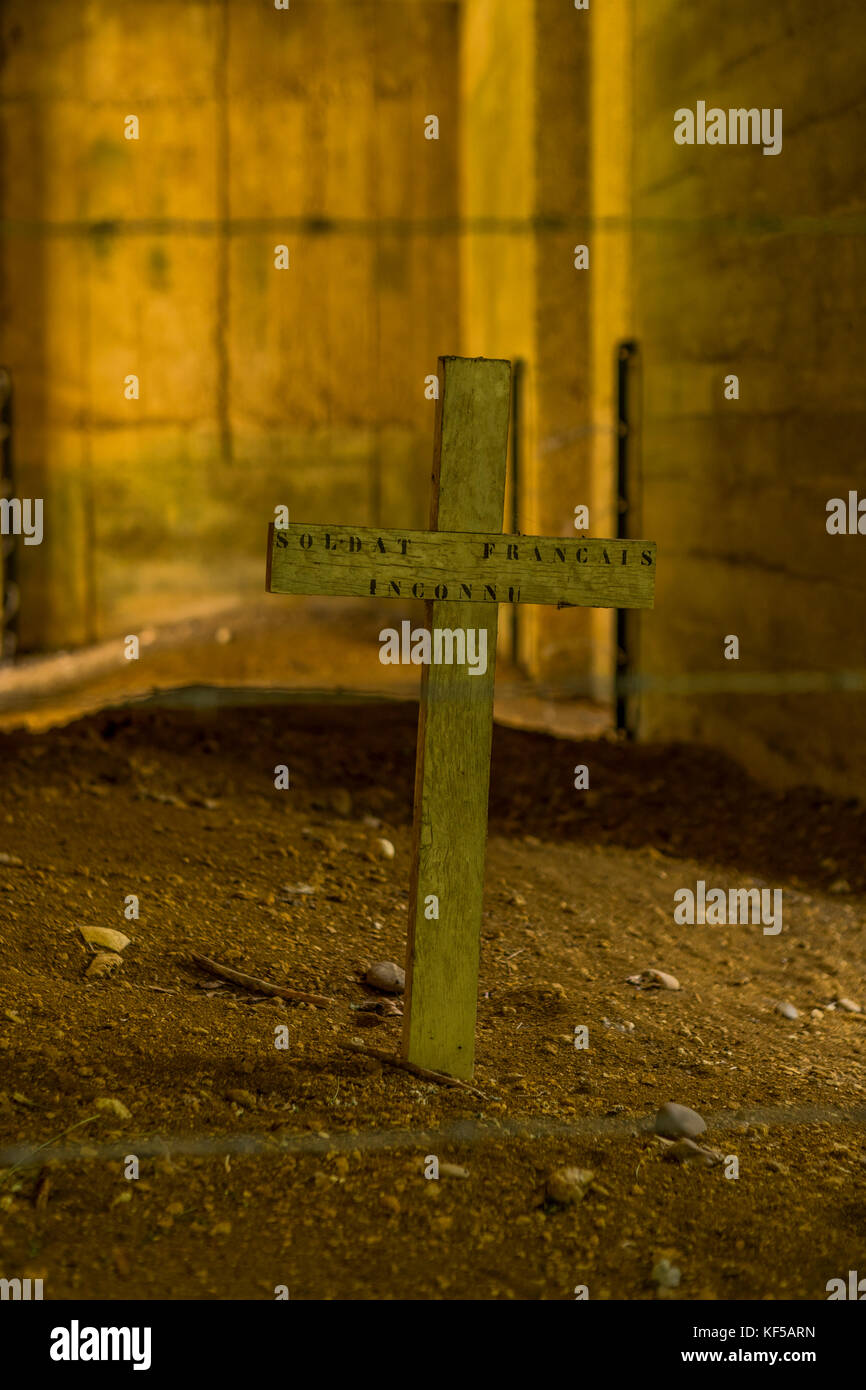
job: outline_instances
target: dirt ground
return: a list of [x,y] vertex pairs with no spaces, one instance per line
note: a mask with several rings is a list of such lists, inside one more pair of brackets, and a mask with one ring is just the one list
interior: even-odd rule
[[[865,1005],[866,808],[805,790],[767,793],[721,756],[683,747],[632,747],[607,738],[581,744],[504,727],[495,729],[475,1082],[481,1095],[433,1084],[339,1046],[352,1039],[396,1053],[402,1020],[392,1015],[364,1028],[362,971],[375,959],[404,960],[416,717],[414,704],[318,704],[194,711],[146,706],[90,716],[59,731],[0,734],[0,1276],[43,1278],[45,1298],[273,1298],[282,1285],[293,1299],[572,1299],[579,1285],[594,1299],[826,1299],[826,1281],[866,1268],[866,1015],[831,1006],[842,997]],[[784,930],[770,937],[757,925],[677,926],[672,894],[701,878],[710,886],[783,888]],[[708,1120],[707,1144],[740,1162],[706,1167],[670,1161],[651,1127],[656,1108],[669,1099],[695,1108]],[[189,960],[194,951],[274,982],[334,997],[329,1008],[267,1000],[206,975]],[[118,973],[99,981],[84,976],[90,957],[80,927],[113,927],[131,937]],[[545,1198],[545,1175],[565,1163],[594,1172],[584,1200],[564,1206]],[[626,978],[652,967],[678,976],[680,991],[638,990]],[[678,1287],[660,1289],[651,1271],[665,1257],[682,1272]],[[470,1174],[424,1178],[429,1154]],[[575,764],[590,765],[591,791],[574,791]],[[291,790],[274,789],[273,768],[290,766]],[[138,920],[123,917],[128,894],[141,899]],[[381,835],[397,848],[392,861],[375,853]],[[589,1028],[589,1049],[574,1048],[577,1025]],[[130,1154],[139,1157],[139,1179],[124,1177]],[[288,1025],[289,1050],[274,1047],[280,1025]],[[796,1021],[775,1012],[780,1000],[798,1008]]]

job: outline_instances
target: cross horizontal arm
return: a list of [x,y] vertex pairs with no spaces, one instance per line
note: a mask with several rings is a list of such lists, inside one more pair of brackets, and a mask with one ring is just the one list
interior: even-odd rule
[[627,608],[653,608],[656,544],[650,541],[526,537],[491,533],[399,530],[293,523],[284,528],[270,527],[267,590],[275,593],[435,600],[449,602],[505,602]]

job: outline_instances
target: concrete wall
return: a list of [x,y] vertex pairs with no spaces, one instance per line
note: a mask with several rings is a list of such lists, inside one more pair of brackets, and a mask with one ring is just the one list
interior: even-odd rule
[[[525,411],[521,438],[520,529],[524,534],[574,535],[574,506],[593,501],[591,409],[590,276],[574,269],[573,246],[588,236],[590,201],[590,31],[585,15],[552,0],[514,0],[506,6],[491,0],[465,0],[461,50],[464,214],[467,220],[463,252],[463,350],[472,355],[523,357],[526,362]],[[594,616],[588,612],[520,609],[520,655],[527,670],[545,686],[588,688],[592,661]]]
[[[535,198],[535,41],[533,0],[516,0],[505,8],[493,0],[464,0],[460,41],[461,123],[460,195],[461,199],[461,354],[525,362],[521,399],[524,413],[518,430],[520,455],[526,471],[517,494],[518,515],[525,519],[532,489],[535,430],[536,290],[536,244],[533,221]],[[499,648],[529,665],[532,613],[518,609],[519,637],[515,651],[509,608],[499,618]],[[504,525],[510,531],[514,500],[514,476],[509,466]]]
[[[235,592],[258,592],[263,586],[266,522],[280,501],[299,519],[420,524],[425,520],[434,413],[423,386],[439,354],[456,351],[459,291],[457,240],[457,5],[438,0],[383,5],[374,0],[294,0],[288,12],[243,0],[144,0],[132,7],[101,0],[65,6],[53,0],[7,0],[0,9],[0,197],[5,228],[0,250],[0,357],[15,381],[19,495],[45,497],[46,539],[22,552],[22,646],[33,649],[91,641]],[[274,270],[274,246],[290,247],[290,270]],[[140,400],[124,400],[124,378],[140,376]],[[424,118],[439,115],[440,140],[424,140]],[[140,140],[122,138],[128,114],[140,117]]]
[[[618,342],[634,337],[640,350],[633,498],[638,532],[659,541],[657,608],[638,620],[632,660],[641,680],[640,731],[644,737],[699,739],[727,749],[761,778],[866,792],[866,723],[863,719],[866,582],[862,538],[826,534],[826,500],[866,486],[862,449],[865,373],[858,343],[866,294],[862,55],[866,15],[856,0],[837,0],[817,10],[809,0],[710,0],[698,7],[681,0],[612,0],[583,12],[549,0],[516,0],[505,9],[486,0],[465,0],[462,62],[464,194],[467,209],[490,220],[465,238],[463,300],[464,350],[528,357],[521,529],[566,534],[574,502],[590,501],[592,534],[614,534],[615,359]],[[537,612],[522,616],[526,665],[538,680],[558,690],[609,690],[615,652],[609,614]],[[678,146],[673,139],[675,110],[702,101],[723,107],[783,108],[783,148],[775,158],[753,147]],[[590,272],[571,270],[571,246],[590,245]],[[725,400],[725,377],[739,376],[740,400]],[[740,638],[740,661],[723,657],[728,635]]]
[[[612,0],[580,12],[564,0],[297,0],[287,12],[241,0],[146,0],[129,11],[108,1],[7,0],[0,7],[0,357],[16,383],[19,494],[47,499],[46,543],[23,551],[23,645],[57,647],[111,634],[207,600],[262,587],[264,523],[278,501],[313,520],[424,524],[434,412],[422,384],[443,352],[525,359],[520,529],[573,536],[573,506],[587,501],[595,536],[614,532],[614,365],[617,343],[634,336],[641,350],[640,531],[659,542],[657,609],[639,619],[642,736],[704,740],[728,749],[759,776],[866,791],[863,695],[833,689],[863,669],[866,586],[862,537],[827,536],[826,499],[866,486],[863,439],[864,176],[862,49],[866,19],[859,0],[703,0]],[[522,663],[549,690],[609,692],[615,656],[610,613],[520,610]],[[677,146],[673,112],[697,104],[783,108],[783,153],[765,158],[757,147]],[[124,401],[123,378],[141,375],[141,401]],[[290,245],[291,270],[272,269],[276,243]],[[122,139],[127,114],[140,116],[141,140]],[[426,115],[440,116],[440,140],[423,140]],[[573,247],[590,246],[590,270],[574,269]],[[728,634],[740,638],[740,661],[723,659]],[[740,377],[740,400],[723,396],[728,373]]]
[[[643,620],[643,664],[648,677],[664,682],[684,676],[703,688],[686,694],[656,693],[644,697],[642,731],[648,737],[697,738],[726,748],[759,776],[866,792],[866,728],[863,685],[866,618],[866,539],[826,534],[826,501],[855,487],[865,494],[863,329],[866,283],[863,230],[866,96],[862,59],[866,20],[860,0],[787,0],[756,6],[749,0],[658,0],[651,6],[635,5],[633,325],[644,359],[643,467],[645,529],[659,544],[657,608]],[[674,111],[702,100],[717,106],[783,108],[783,148],[775,158],[752,146],[677,146],[673,140]],[[820,688],[852,669],[860,672],[859,694],[830,693]],[[722,643],[728,633],[740,636],[740,661],[724,660]],[[723,383],[729,372],[740,376],[740,400],[725,401]],[[796,694],[798,682],[819,690]]]

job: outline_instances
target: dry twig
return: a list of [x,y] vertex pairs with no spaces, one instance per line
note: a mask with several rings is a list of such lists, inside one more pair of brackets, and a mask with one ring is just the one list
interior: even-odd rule
[[344,1049],[363,1054],[385,1063],[407,1071],[423,1079],[440,1084],[459,1087],[483,1099],[488,1099],[480,1091],[461,1080],[442,1073],[426,1069],[383,1050],[352,1042],[341,1042],[337,1045]]
[[257,993],[273,996],[291,1001],[307,1002],[319,1007],[327,1007],[335,1001],[329,997],[290,989],[275,985],[261,979],[243,973],[218,963],[207,957],[192,953],[191,959],[202,969],[212,974],[229,980]]

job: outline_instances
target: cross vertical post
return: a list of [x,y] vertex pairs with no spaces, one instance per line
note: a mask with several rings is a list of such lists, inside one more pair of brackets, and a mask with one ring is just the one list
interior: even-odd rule
[[[471,677],[457,665],[444,664],[423,666],[416,763],[412,874],[410,888],[403,1051],[407,1061],[468,1080],[473,1073],[498,616],[498,602],[427,602],[427,628],[486,630],[487,671]],[[430,525],[432,531],[502,533],[511,372],[508,360],[439,358],[440,395],[437,403]]]

